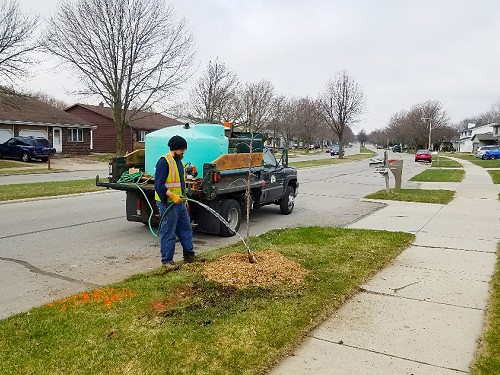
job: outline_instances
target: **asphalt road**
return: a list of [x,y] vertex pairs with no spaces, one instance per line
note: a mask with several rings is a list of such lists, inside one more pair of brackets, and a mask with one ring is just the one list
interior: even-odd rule
[[[105,192],[24,202],[0,204],[0,319],[5,317],[78,292],[121,280],[128,276],[156,268],[160,266],[158,241],[144,224],[126,222],[125,216],[125,193],[116,191]],[[251,217],[251,235],[257,235],[274,228],[317,225],[324,226],[343,226],[356,221],[383,206],[379,203],[359,201],[362,197],[385,187],[384,178],[368,167],[368,160],[299,170],[300,187],[294,210],[291,215],[280,215],[278,206],[270,206],[253,211]],[[195,250],[201,252],[236,242],[238,237],[226,238],[204,234],[194,233]],[[398,154],[394,157],[404,158],[403,181],[428,167],[420,163],[414,163],[412,155]],[[246,225],[241,225],[240,233],[246,233]]]

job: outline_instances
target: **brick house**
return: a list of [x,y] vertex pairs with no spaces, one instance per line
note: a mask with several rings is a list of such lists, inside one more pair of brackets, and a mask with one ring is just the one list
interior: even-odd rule
[[90,153],[92,146],[92,130],[94,127],[91,123],[55,107],[29,96],[3,92],[0,92],[0,144],[15,136],[27,136],[42,137],[49,140],[58,153],[62,153],[66,155],[84,155]]
[[[93,132],[93,151],[98,152],[116,152],[116,132],[111,108],[101,104],[97,106],[82,104],[76,104],[66,109],[66,112],[81,118],[87,122],[94,124],[96,128]],[[133,115],[132,119],[124,130],[124,147],[126,152],[130,152],[139,148],[144,148],[145,135],[149,132],[170,126],[183,124],[176,120],[157,113],[154,113],[141,111]],[[134,113],[129,110],[129,117]]]

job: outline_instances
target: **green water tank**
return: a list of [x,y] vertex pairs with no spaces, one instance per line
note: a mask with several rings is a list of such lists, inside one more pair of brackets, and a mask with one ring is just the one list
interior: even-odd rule
[[185,163],[189,162],[197,168],[198,172],[198,177],[203,177],[203,164],[211,162],[223,154],[228,154],[228,139],[225,135],[224,125],[219,124],[198,124],[194,125],[180,125],[164,128],[147,134],[145,138],[145,172],[154,176],[156,164],[160,157],[169,152],[168,142],[172,136],[178,135],[187,140],[187,150],[182,161]]

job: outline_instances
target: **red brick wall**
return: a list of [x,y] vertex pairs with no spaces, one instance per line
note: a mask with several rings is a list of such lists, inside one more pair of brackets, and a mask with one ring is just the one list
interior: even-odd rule
[[[75,106],[67,110],[67,112],[79,117],[98,127],[93,131],[93,152],[109,152],[116,153],[116,133],[114,124],[112,120],[99,114],[79,106]],[[124,143],[125,151],[132,151],[132,134],[130,126],[124,129]]]
[[86,155],[90,153],[90,139],[91,141],[90,129],[83,129],[83,142],[75,142],[70,140],[70,128],[62,128],[62,148],[64,155],[76,156],[77,155]]

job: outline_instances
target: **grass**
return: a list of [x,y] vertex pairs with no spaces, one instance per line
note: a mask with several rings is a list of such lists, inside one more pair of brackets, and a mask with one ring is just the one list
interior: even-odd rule
[[410,181],[429,182],[461,182],[465,174],[465,170],[441,170],[437,169],[433,170],[429,169],[411,178]]
[[[276,250],[309,270],[304,285],[299,287],[287,285],[269,288],[252,288],[239,290],[202,279],[200,264],[186,266],[175,272],[163,275],[154,272],[136,276],[112,286],[116,290],[131,296],[108,305],[100,303],[53,303],[0,321],[0,359],[3,374],[174,374],[259,374],[264,372],[295,348],[311,330],[326,318],[348,298],[358,291],[359,286],[378,270],[382,268],[413,241],[414,236],[408,233],[334,228],[309,227],[275,230],[250,240],[253,250]],[[245,251],[242,245],[237,244],[207,254],[212,259],[229,252]],[[161,303],[167,308],[162,313],[154,307]],[[86,300],[83,295],[78,301]]]
[[431,167],[444,168],[462,168],[462,165],[458,162],[454,160],[447,158],[448,157],[436,156],[438,157],[434,157],[432,162]]
[[494,184],[500,184],[500,170],[489,170],[488,172],[490,175],[492,179]]
[[371,154],[371,156],[377,155],[375,154],[377,153],[373,151],[364,147],[360,147],[360,153],[367,154],[365,153]]
[[8,168],[27,167],[31,167],[35,166],[33,164],[29,164],[27,163],[14,161],[0,160],[0,169]]
[[[490,291],[489,302],[487,311],[485,328],[480,343],[480,347],[475,360],[471,368],[472,375],[481,375],[500,374],[500,257],[497,257],[496,270],[494,275],[490,284]],[[497,254],[500,254],[500,243],[497,247]]]
[[335,157],[324,159],[312,160],[308,161],[290,162],[288,164],[298,169],[310,167],[316,167],[335,164],[365,159],[372,157],[376,153],[357,154],[345,157],[341,159],[337,157]]
[[453,157],[465,160],[471,161],[480,160],[473,155],[474,154],[468,153],[456,153],[452,154]]
[[500,159],[492,160],[483,160],[476,157],[472,154],[468,153],[458,153],[453,156],[462,159],[467,160],[478,166],[485,168],[500,168]]
[[115,154],[111,153],[94,153],[96,154],[91,154],[83,156],[82,157],[83,159],[100,162],[104,162],[109,163],[111,158],[115,156]]
[[398,192],[391,188],[388,193],[386,190],[381,190],[375,193],[369,194],[364,198],[374,199],[414,202],[424,203],[447,204],[452,201],[454,195],[454,191],[448,190],[436,190],[414,189],[402,189]]
[[103,191],[102,187],[97,187],[95,184],[95,179],[88,179],[86,180],[63,181],[51,182],[46,182],[23,184],[16,184],[2,185],[0,192],[0,201],[4,201],[39,197],[54,196],[80,193],[96,191]]
[[474,159],[476,160],[471,160],[472,163],[483,168],[500,168],[500,159],[492,160],[484,160],[476,158]]

